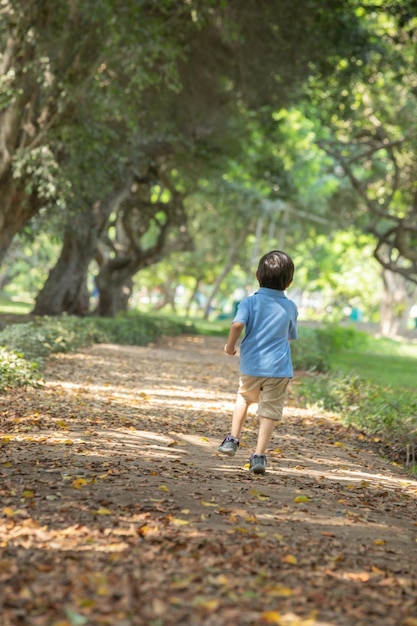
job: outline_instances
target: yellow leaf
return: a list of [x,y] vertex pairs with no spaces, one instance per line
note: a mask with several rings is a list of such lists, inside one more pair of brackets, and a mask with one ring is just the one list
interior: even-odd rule
[[373,543],[375,544],[373,545],[385,545],[386,543],[386,541],[382,539],[375,539]]
[[22,494],[23,498],[28,499],[30,499],[34,497],[34,492],[31,490],[24,490]]
[[160,485],[159,488],[159,490],[166,491],[164,492],[169,492],[169,490],[167,486],[165,485]]
[[9,468],[13,466],[14,465],[10,462],[7,462],[3,463],[3,465],[5,468]]
[[78,478],[74,480],[72,484],[72,487],[76,489],[80,489],[81,488],[87,484],[87,480],[82,478]]
[[250,466],[250,463],[247,463],[243,466],[245,470],[249,470]]
[[256,489],[252,489],[251,491],[251,495],[257,496],[258,500],[265,500],[270,498],[270,496],[261,492],[257,491]]
[[292,565],[296,565],[298,562],[298,560],[296,556],[289,554],[287,555],[285,555],[282,559],[283,562]]
[[12,517],[15,513],[15,511],[10,507],[7,507],[3,508],[3,514],[7,517]]
[[93,512],[98,515],[111,515],[111,511],[107,508],[103,507],[100,507],[100,508],[94,511]]
[[151,527],[148,525],[145,524],[143,525],[137,529],[137,533],[141,536],[145,536],[151,531]]
[[179,518],[173,518],[171,521],[173,524],[178,526],[183,525],[188,525],[190,522],[187,520],[186,520]]
[[275,586],[268,590],[268,595],[272,595],[278,597],[290,597],[294,595],[294,591],[290,588],[286,586],[279,584],[275,585]]
[[273,624],[278,625],[282,624],[281,618],[280,614],[276,611],[265,611],[267,612],[263,612],[260,616],[262,621],[269,624]]
[[345,446],[342,442],[336,441],[333,445],[337,447],[345,447]]
[[68,428],[68,425],[66,421],[64,420],[58,420],[56,423],[56,424],[59,428],[66,429]]
[[217,599],[208,599],[200,597],[196,597],[193,601],[193,605],[197,607],[202,608],[208,611],[214,611],[218,609],[219,605],[219,600]]
[[299,495],[294,498],[294,502],[297,503],[304,503],[309,501],[311,499],[307,496],[303,495]]
[[217,507],[218,505],[217,503],[204,501],[203,500],[199,503],[206,507]]
[[277,541],[282,541],[284,540],[284,536],[283,535],[278,533],[274,533],[273,536]]

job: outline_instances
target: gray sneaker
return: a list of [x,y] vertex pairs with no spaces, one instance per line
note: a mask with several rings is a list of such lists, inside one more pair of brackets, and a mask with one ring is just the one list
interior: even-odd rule
[[250,463],[249,472],[256,474],[265,474],[266,469],[267,461],[266,455],[260,455],[252,454],[250,458]]
[[232,436],[233,435],[228,435],[223,441],[221,445],[217,449],[217,451],[228,456],[234,456],[236,452],[239,445],[239,440]]

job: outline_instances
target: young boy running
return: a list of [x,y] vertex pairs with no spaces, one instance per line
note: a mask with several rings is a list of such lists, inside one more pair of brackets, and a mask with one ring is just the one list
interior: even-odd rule
[[245,333],[240,349],[240,376],[236,402],[232,419],[231,432],[218,448],[218,452],[234,457],[239,445],[239,439],[250,403],[258,403],[259,429],[256,450],[251,456],[249,471],[255,474],[265,474],[267,459],[265,453],[275,425],[281,418],[288,384],[293,375],[289,341],[297,338],[297,307],[283,292],[293,281],[294,267],[292,259],[282,251],[271,251],[260,258],[256,275],[260,288],[255,294],[244,299],[240,304],[231,325],[227,342],[223,350],[231,356],[236,354],[236,344],[245,326]]

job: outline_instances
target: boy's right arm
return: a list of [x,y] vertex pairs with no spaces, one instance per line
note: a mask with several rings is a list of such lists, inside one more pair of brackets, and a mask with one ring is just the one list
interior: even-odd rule
[[236,354],[236,350],[235,345],[239,338],[244,327],[244,324],[240,322],[233,322],[230,328],[228,339],[226,344],[224,347],[224,352],[229,355],[232,356]]

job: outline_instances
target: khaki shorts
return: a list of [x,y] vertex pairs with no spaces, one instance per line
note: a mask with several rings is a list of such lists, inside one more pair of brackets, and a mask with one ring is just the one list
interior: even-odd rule
[[257,413],[258,417],[265,417],[274,420],[281,420],[286,396],[287,387],[291,379],[289,378],[263,377],[252,376],[241,374],[239,381],[238,395],[242,397],[247,404],[258,403]]

